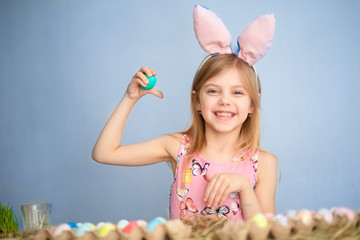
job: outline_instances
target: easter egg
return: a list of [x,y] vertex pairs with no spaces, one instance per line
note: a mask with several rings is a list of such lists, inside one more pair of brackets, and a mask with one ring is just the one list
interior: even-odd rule
[[129,221],[123,219],[121,220],[117,223],[117,228],[122,230],[123,229],[129,224]]
[[298,212],[296,216],[299,217],[299,218],[302,222],[303,223],[308,226],[309,225],[311,225],[313,221],[313,212],[305,209],[303,209]]
[[263,214],[267,220],[268,220],[272,219],[273,215],[273,213],[267,212],[269,213],[265,213]]
[[72,228],[78,228],[78,225],[76,223],[72,222],[68,222],[67,224]]
[[135,221],[130,221],[127,226],[123,229],[123,232],[126,234],[130,234],[132,232],[133,228],[138,226],[138,223]]
[[96,225],[96,229],[100,229],[101,227],[105,225],[105,222],[100,222]]
[[279,214],[275,214],[277,215],[273,216],[273,219],[277,220],[282,226],[287,226],[289,223],[287,217],[283,216],[285,215]]
[[66,223],[64,223],[59,225],[53,230],[52,234],[53,236],[57,236],[61,234],[64,231],[70,231],[71,229],[70,225]]
[[345,207],[338,207],[339,208],[335,208],[333,211],[334,216],[339,215],[343,215],[347,217],[350,221],[355,219],[355,215],[354,211],[351,210]]
[[144,75],[148,78],[149,82],[146,87],[144,87],[140,85],[141,88],[145,90],[149,90],[153,88],[156,84],[156,77],[154,76],[148,77],[145,73]]
[[286,216],[291,217],[295,217],[297,213],[296,210],[292,209],[288,210],[287,210],[285,214]]
[[267,219],[266,218],[263,214],[259,213],[251,217],[251,221],[253,221],[259,226],[257,227],[263,228],[267,227],[268,223]]
[[158,217],[154,219],[149,222],[149,224],[148,224],[146,229],[150,231],[154,230],[156,227],[158,225],[166,222],[166,220],[165,219],[161,217]]
[[329,210],[325,208],[322,208],[318,210],[316,214],[316,215],[321,217],[323,219],[328,223],[332,223],[333,221],[333,216],[330,210]]
[[147,222],[144,220],[138,220],[136,221],[138,225],[139,226],[147,226]]
[[96,226],[94,224],[90,223],[86,222],[88,223],[85,223],[78,227],[75,232],[75,236],[82,236],[87,232],[88,232],[92,231],[96,229]]
[[101,237],[106,237],[108,235],[110,231],[115,230],[116,230],[116,228],[114,224],[110,223],[104,223],[102,227],[99,229],[98,234]]

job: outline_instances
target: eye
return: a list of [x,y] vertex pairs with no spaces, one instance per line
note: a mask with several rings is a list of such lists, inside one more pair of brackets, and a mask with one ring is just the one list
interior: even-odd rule
[[207,92],[207,93],[214,94],[218,93],[218,91],[214,89],[209,89]]
[[237,95],[243,95],[243,92],[239,91],[234,91],[234,94]]

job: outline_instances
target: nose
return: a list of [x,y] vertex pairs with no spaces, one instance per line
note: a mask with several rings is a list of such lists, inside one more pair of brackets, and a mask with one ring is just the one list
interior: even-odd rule
[[219,100],[219,105],[228,105],[230,104],[230,100],[228,96],[225,94],[221,94]]

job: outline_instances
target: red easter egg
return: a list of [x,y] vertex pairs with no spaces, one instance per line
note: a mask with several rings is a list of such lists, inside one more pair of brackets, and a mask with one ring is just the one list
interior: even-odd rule
[[135,221],[130,221],[127,226],[123,229],[123,232],[126,234],[130,234],[133,228],[138,226],[138,223]]

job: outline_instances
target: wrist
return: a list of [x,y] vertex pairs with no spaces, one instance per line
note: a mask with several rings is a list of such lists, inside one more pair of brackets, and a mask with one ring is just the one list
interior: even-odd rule
[[244,176],[242,176],[243,178],[241,192],[246,192],[253,191],[253,189],[248,179]]
[[126,91],[124,95],[123,94],[123,98],[122,100],[124,101],[131,102],[135,104],[139,99],[139,97],[132,96]]

